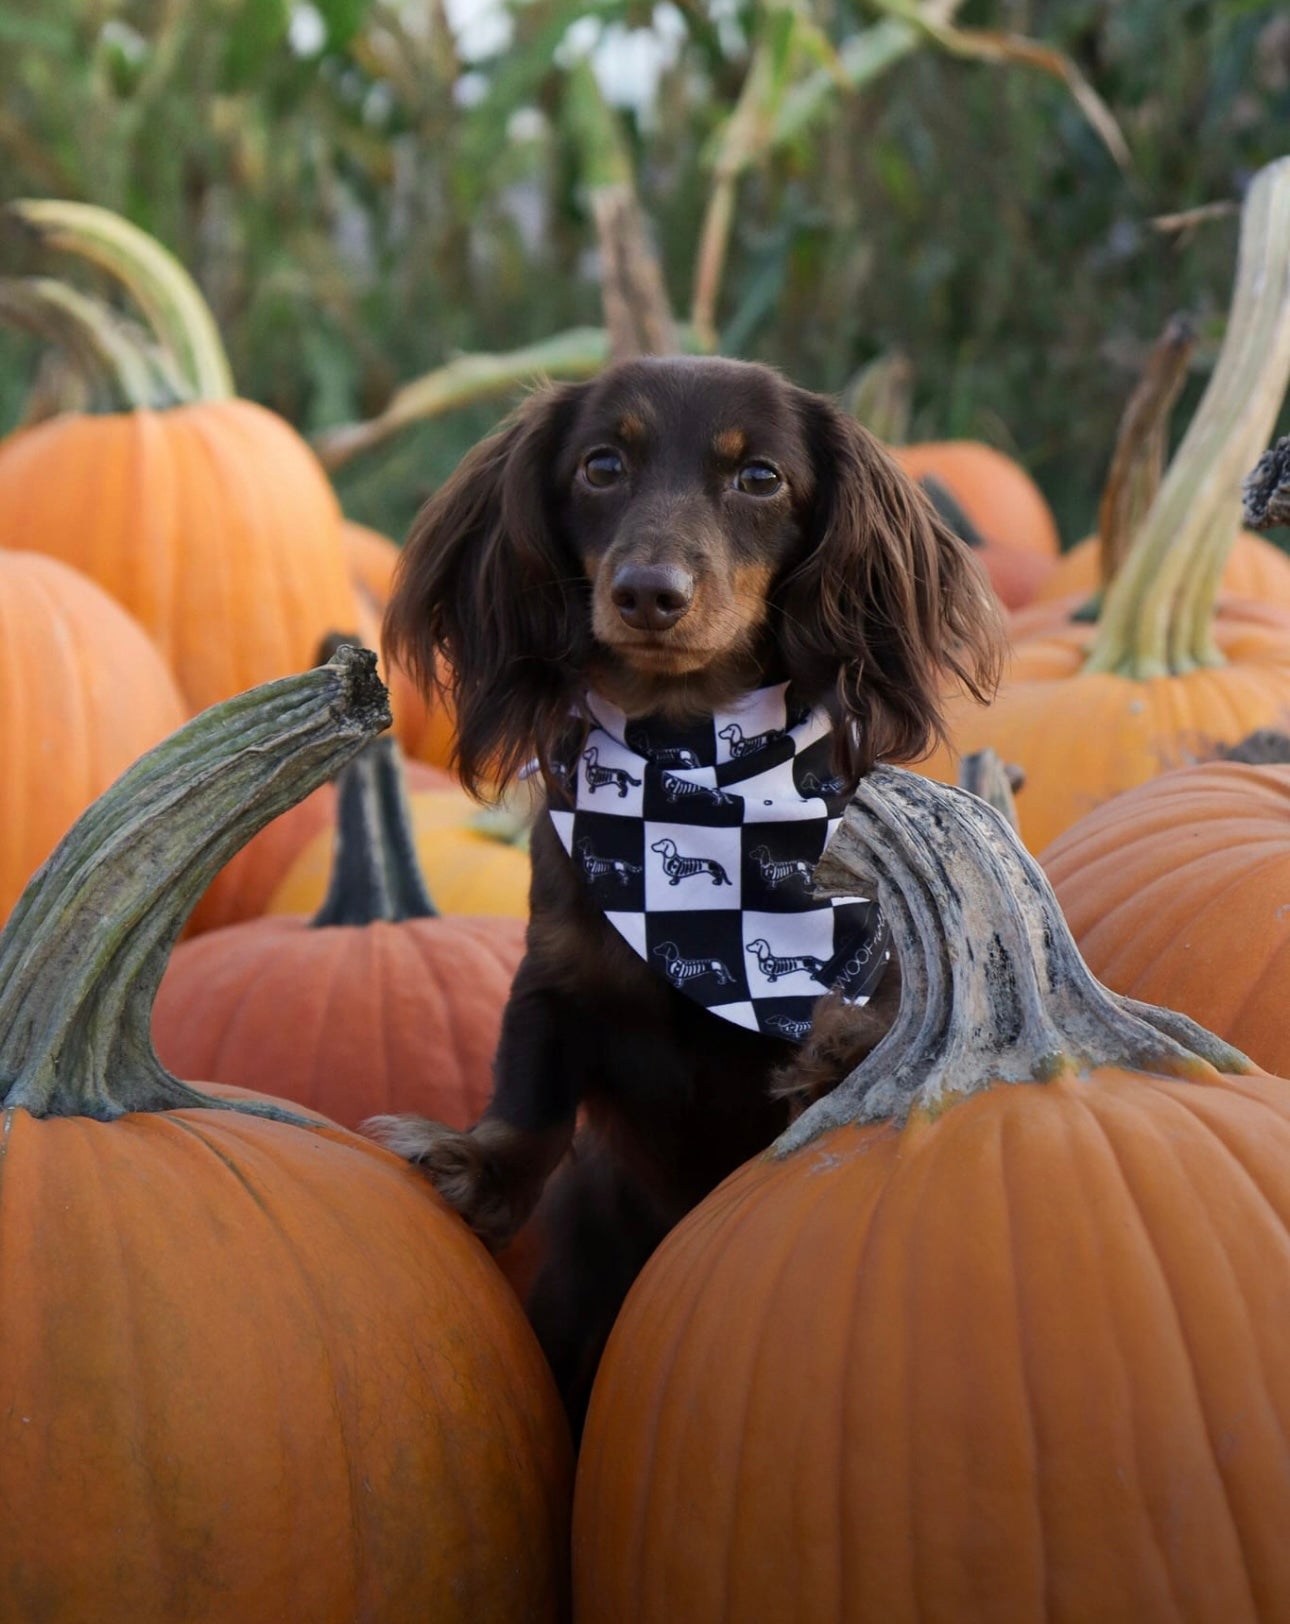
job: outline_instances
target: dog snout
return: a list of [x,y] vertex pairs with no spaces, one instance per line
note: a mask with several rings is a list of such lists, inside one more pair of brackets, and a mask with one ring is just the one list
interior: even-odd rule
[[694,577],[679,565],[660,565],[624,564],[616,572],[612,580],[611,598],[623,622],[631,628],[648,631],[663,631],[675,625],[689,611],[694,595]]

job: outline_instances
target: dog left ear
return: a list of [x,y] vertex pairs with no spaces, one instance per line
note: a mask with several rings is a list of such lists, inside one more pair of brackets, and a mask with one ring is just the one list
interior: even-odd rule
[[814,686],[833,673],[841,715],[852,724],[837,729],[839,769],[852,780],[881,760],[906,761],[924,757],[944,735],[943,698],[955,680],[983,703],[992,695],[1002,669],[1004,634],[996,599],[977,560],[873,435],[824,397],[797,390],[797,405],[813,458],[816,488],[807,528],[808,556],[784,578],[776,595],[781,640],[792,672]]

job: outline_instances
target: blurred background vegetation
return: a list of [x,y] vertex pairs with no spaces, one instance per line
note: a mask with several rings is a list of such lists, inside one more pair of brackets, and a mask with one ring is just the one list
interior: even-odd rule
[[[1209,366],[1226,306],[1236,243],[1235,205],[1252,171],[1290,148],[1290,15],[1284,7],[1230,0],[497,0],[0,0],[0,197],[59,196],[107,204],[159,236],[194,272],[221,323],[241,392],[275,407],[308,433],[377,413],[400,384],[462,352],[506,350],[601,318],[585,144],[577,139],[576,65],[587,60],[622,122],[677,314],[687,318],[713,173],[730,173],[730,245],[714,311],[722,351],[775,362],[807,386],[836,391],[873,358],[898,350],[915,366],[913,438],[981,437],[1018,456],[1040,481],[1070,542],[1089,528],[1120,410],[1150,344],[1172,311],[1190,310],[1203,334],[1182,422]],[[508,404],[501,400],[427,423],[346,464],[335,476],[348,513],[401,537],[418,503]],[[1107,106],[1129,149],[1121,163],[1051,62],[996,61],[1004,33],[1057,49]],[[36,351],[21,338],[0,334],[0,430],[20,420]],[[35,269],[35,254],[13,233],[0,246],[6,270]]]

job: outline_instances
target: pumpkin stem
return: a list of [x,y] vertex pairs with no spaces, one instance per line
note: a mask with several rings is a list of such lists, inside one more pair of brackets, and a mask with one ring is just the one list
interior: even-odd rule
[[902,978],[899,1014],[885,1038],[839,1087],[806,1110],[773,1147],[781,1156],[839,1124],[905,1118],[913,1111],[937,1112],[957,1098],[1001,1083],[1043,1080],[1105,1066],[1123,1066],[1186,1080],[1208,1074],[1211,1067],[1230,1073],[1256,1070],[1246,1057],[1183,1016],[1117,996],[1097,982],[1081,958],[1044,873],[1000,815],[978,796],[884,765],[866,775],[816,870],[816,884],[829,894],[860,895],[876,881],[881,908],[891,927]]
[[374,739],[351,760],[340,775],[335,854],[327,897],[312,923],[313,927],[364,925],[379,921],[393,922],[438,916],[418,862],[400,752],[392,736]]
[[1241,479],[1267,441],[1290,379],[1290,158],[1261,169],[1252,182],[1242,212],[1238,262],[1230,316],[1220,356],[1195,415],[1116,578],[1105,597],[1098,633],[1085,668],[1143,679],[1219,662],[1210,631],[1219,582],[1239,525]]
[[162,348],[170,354],[192,399],[204,400],[230,399],[234,392],[231,369],[213,316],[195,281],[172,254],[148,234],[104,207],[62,200],[22,200],[9,204],[10,211],[33,231],[43,244],[75,254],[101,267],[126,288],[144,312]]
[[216,1100],[172,1077],[158,1061],[151,1040],[151,1010],[167,958],[192,907],[230,857],[267,823],[332,776],[368,739],[390,724],[389,700],[370,651],[345,648],[328,665],[251,689],[200,714],[139,760],[82,815],[25,890],[0,938],[0,1089],[6,1109],[20,1107],[38,1116],[79,1115],[109,1120],[130,1112],[213,1105],[283,1120],[305,1120],[265,1102]]
[[126,410],[174,405],[185,398],[174,379],[107,305],[53,279],[35,277],[20,279],[0,279],[0,322],[22,328],[61,348],[89,390],[95,407],[105,410]]
[[1195,331],[1187,317],[1175,314],[1153,346],[1143,372],[1127,404],[1119,425],[1115,447],[1100,501],[1098,523],[1101,585],[1103,592],[1116,577],[1128,549],[1158,493],[1164,470],[1171,414],[1187,375],[1188,366],[1196,345]]

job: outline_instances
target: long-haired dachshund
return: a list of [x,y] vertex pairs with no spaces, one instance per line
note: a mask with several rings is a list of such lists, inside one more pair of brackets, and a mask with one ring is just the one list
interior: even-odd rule
[[[993,600],[969,552],[873,438],[833,404],[760,366],[719,359],[664,359],[623,362],[589,383],[544,388],[468,456],[421,513],[405,549],[385,626],[386,648],[428,688],[446,682],[457,715],[457,767],[472,791],[494,793],[535,762],[552,799],[533,827],[531,913],[526,952],[503,1019],[491,1105],[469,1133],[413,1117],[378,1119],[371,1130],[421,1168],[489,1246],[501,1249],[531,1215],[556,1167],[540,1213],[545,1261],[527,1304],[576,1426],[602,1347],[625,1291],[663,1234],[738,1164],[765,1148],[790,1119],[788,1099],[832,1085],[879,1039],[895,1011],[897,978],[891,971],[863,1010],[831,998],[805,1011],[722,1018],[683,989],[688,975],[710,1003],[730,998],[747,942],[727,952],[686,952],[665,922],[655,946],[631,942],[605,917],[652,859],[558,836],[552,808],[564,806],[578,774],[599,815],[634,808],[643,774],[590,745],[589,693],[625,718],[629,745],[637,718],[675,731],[660,752],[663,815],[694,798],[720,823],[736,800],[725,777],[696,774],[692,732],[754,690],[785,682],[794,707],[826,716],[832,738],[797,790],[804,799],[820,782],[845,795],[876,760],[918,758],[941,732],[940,696],[953,680],[984,698],[997,680],[1002,641]],[[707,908],[723,905],[709,866],[692,869],[672,839],[663,908],[708,892]],[[725,726],[716,747],[733,774],[774,736]],[[775,884],[797,883],[791,860],[773,866],[763,823],[753,865]],[[808,988],[820,955],[802,958],[766,995]],[[762,926],[741,933],[766,951]],[[587,1124],[569,1155],[580,1110]]]

